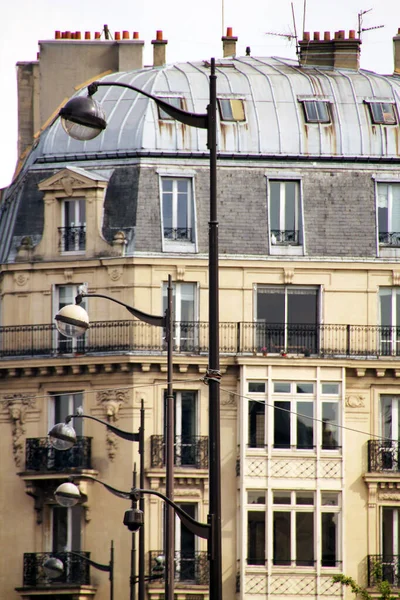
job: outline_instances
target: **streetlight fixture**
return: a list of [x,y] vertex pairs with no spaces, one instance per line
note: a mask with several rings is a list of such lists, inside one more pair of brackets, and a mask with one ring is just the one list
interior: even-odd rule
[[220,396],[219,383],[221,375],[219,359],[219,270],[217,204],[217,149],[216,108],[217,104],[216,87],[215,58],[210,60],[209,93],[209,103],[205,114],[187,112],[173,106],[166,101],[141,89],[126,83],[105,81],[94,82],[88,86],[88,97],[79,97],[71,99],[59,112],[64,128],[69,135],[81,140],[92,139],[107,127],[103,111],[93,97],[99,86],[117,86],[130,89],[149,98],[174,119],[190,126],[207,130],[208,134],[207,146],[209,150],[210,186],[209,249],[209,361],[206,379],[209,386],[209,516],[214,527],[213,551],[210,557],[210,585],[209,596],[210,600],[222,600],[222,584],[221,499],[221,462],[220,439]]
[[[114,600],[114,550],[113,541],[111,541],[110,554],[110,562],[107,564],[103,564],[96,562],[77,552],[70,551],[68,552],[97,569],[102,571],[109,572],[110,590],[110,600]],[[64,571],[64,564],[59,558],[52,556],[45,560],[43,564],[43,569],[48,578],[52,580],[60,577]],[[65,507],[65,504],[61,505]]]
[[[167,293],[167,307],[163,316],[159,316],[146,313],[111,297],[100,294],[89,294],[83,291],[76,296],[75,304],[64,306],[55,316],[56,325],[59,332],[70,337],[79,337],[85,333],[89,326],[89,318],[87,313],[80,305],[83,299],[87,297],[97,297],[109,300],[123,306],[137,319],[150,325],[164,328],[167,347],[167,385],[166,408],[166,495],[173,500],[174,482],[174,430],[175,412],[173,392],[173,298],[172,279],[169,274]],[[166,600],[174,600],[174,559],[175,539],[174,518],[172,509],[167,504],[166,517],[165,540],[165,567],[167,575],[165,581],[165,590]],[[72,434],[68,420],[63,423],[58,424],[49,432],[50,440],[57,449],[63,450],[72,446],[76,440],[76,435]],[[142,529],[140,533],[139,570],[139,600],[144,600],[144,581],[141,575],[144,571],[144,534]],[[126,439],[137,441],[136,437],[132,440],[132,434],[124,432],[106,423],[108,428]],[[144,488],[144,461],[141,459],[140,470],[140,486]],[[138,452],[144,457],[144,439]],[[140,498],[140,503],[142,512],[144,508],[144,499]],[[144,422],[140,430],[144,431]],[[131,584],[131,598],[133,589]]]

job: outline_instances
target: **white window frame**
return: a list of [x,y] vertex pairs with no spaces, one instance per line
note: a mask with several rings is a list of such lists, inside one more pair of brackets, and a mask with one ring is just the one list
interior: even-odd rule
[[[73,514],[73,507],[58,507],[56,504],[57,508],[64,508],[67,512],[67,544],[63,552],[72,552],[72,536],[73,526],[72,522]],[[50,508],[50,544],[49,551],[53,552],[53,542],[54,544],[53,536],[54,516],[53,505]],[[80,531],[80,547],[82,544],[82,514],[81,512]],[[81,549],[79,547],[78,551]]]
[[[60,244],[61,254],[78,254],[80,255],[85,254],[86,248],[86,201],[85,197],[73,198],[69,197],[67,198],[63,198],[61,202],[61,228],[62,226]],[[79,233],[75,235],[75,239],[74,248],[70,250],[65,248],[64,232],[67,227],[74,228],[74,227],[79,228],[83,227],[85,236],[85,247],[82,249],[79,248]],[[73,205],[74,220],[69,223],[66,222],[66,208],[67,204]],[[82,205],[85,211],[84,219],[82,219],[81,210]]]
[[[378,303],[379,325],[381,329],[379,344],[379,351],[385,355],[390,356],[397,356],[400,352],[400,333],[398,333],[400,329],[400,323],[397,322],[396,315],[397,302],[400,302],[400,287],[394,286],[380,286],[378,292]],[[382,325],[382,317],[381,302],[380,300],[383,295],[384,290],[390,290],[391,302],[391,325]],[[390,336],[382,335],[386,328],[390,328]],[[388,346],[388,351],[383,352],[385,345]],[[399,293],[399,297],[397,299],[397,293]]]
[[[194,177],[188,172],[181,172],[178,174],[166,172],[159,172],[160,199],[161,229],[162,251],[183,252],[193,253],[197,252],[197,232],[196,221],[195,194]],[[164,192],[163,183],[167,180],[172,180],[172,229],[177,228],[178,208],[178,181],[186,180],[188,184],[187,213],[187,224],[192,225],[186,229],[192,229],[192,239],[168,239],[164,234]]]
[[[182,288],[185,285],[191,285],[193,290],[193,311],[194,317],[193,321],[194,327],[193,334],[191,340],[194,345],[198,345],[199,336],[199,332],[196,328],[196,324],[198,321],[198,305],[199,287],[197,282],[172,282],[173,290],[173,320],[176,324],[174,328],[174,339],[173,344],[175,348],[184,350],[184,342],[189,338],[183,337],[183,333],[179,323],[182,321],[181,316],[181,310]],[[167,289],[168,283],[163,281],[162,294],[162,301],[164,306],[166,307],[167,299]]]
[[[53,322],[54,317],[60,309],[60,288],[66,288],[70,290],[69,298],[67,297],[68,303],[75,304],[75,298],[83,287],[87,288],[87,283],[82,284],[68,284],[52,285],[52,316],[51,321]],[[63,344],[70,351],[65,354],[77,352],[81,346],[85,344],[88,340],[89,334],[89,330],[82,337],[76,338],[63,338],[55,326],[53,332],[53,350],[58,353],[62,348]],[[85,310],[88,310],[88,298],[83,298],[81,305]],[[62,339],[61,345],[59,344]]]
[[[304,219],[302,178],[298,175],[288,176],[274,175],[266,174],[267,184],[267,205],[268,227],[268,242],[270,255],[305,255]],[[296,206],[295,215],[298,239],[298,243],[280,242],[273,233],[271,227],[271,183],[280,183],[280,191],[279,222],[280,227],[279,231],[286,231],[285,224],[285,212],[284,208],[286,200],[285,195],[285,185],[281,184],[292,183],[296,183]]]
[[[317,444],[317,433],[315,423],[317,403],[316,402],[316,385],[315,381],[293,382],[282,382],[275,379],[272,383],[273,420],[271,445],[274,452],[286,452],[292,450],[296,452],[307,453],[315,453]],[[297,436],[298,432],[297,421],[297,412],[302,412],[298,410],[298,404],[302,402],[312,405],[313,413],[312,419],[313,433],[313,443],[312,448],[297,448]],[[290,424],[290,448],[279,448],[274,445],[275,431],[275,423],[276,411],[281,409],[275,409],[275,401],[285,402],[289,402],[290,406],[289,420]],[[304,384],[313,384],[313,393],[298,393],[296,390],[297,385]],[[290,385],[290,392],[274,392],[274,383],[285,383]]]
[[[392,222],[393,220],[393,208],[394,204],[393,197],[393,186],[400,187],[400,182],[382,181],[376,181],[376,201],[377,219],[378,241],[378,245],[394,248],[400,248],[400,231],[394,231]],[[381,231],[379,225],[379,209],[383,201],[387,210],[387,220],[386,231]],[[389,241],[386,240],[380,241],[380,234],[386,234],[391,236]],[[382,201],[383,194],[381,191],[383,185],[387,187],[387,194]],[[392,237],[394,233],[396,237]]]

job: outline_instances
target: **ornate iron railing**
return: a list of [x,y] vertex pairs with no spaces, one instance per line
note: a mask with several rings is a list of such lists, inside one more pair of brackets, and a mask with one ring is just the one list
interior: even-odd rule
[[[284,325],[261,322],[220,322],[220,351],[222,355],[259,354],[301,354],[307,356],[338,357],[357,357],[400,356],[400,327],[381,326],[297,324]],[[120,353],[166,353],[165,332],[157,327],[132,319],[128,320],[92,322],[85,336],[74,341],[68,340],[59,334],[53,324],[9,326],[0,327],[0,358],[34,356],[56,356],[61,354]],[[208,354],[208,322],[174,322],[174,353]]]
[[380,230],[379,235],[379,244],[396,247],[400,247],[400,232],[381,232]]
[[181,227],[175,228],[170,228],[164,227],[164,238],[168,240],[179,241],[186,241],[193,242],[192,233],[192,228],[185,228]]
[[[209,562],[207,556],[207,552],[203,551],[195,551],[191,552],[179,551],[175,551],[175,583],[199,585],[207,585],[209,581]],[[151,574],[155,563],[155,559],[161,555],[163,555],[163,551],[149,551],[149,574]],[[158,581],[163,581],[165,577],[161,577]]]
[[290,244],[295,245],[299,245],[299,230],[271,230],[271,239],[272,245],[288,245]]
[[378,582],[376,579],[376,566],[380,567],[382,575],[382,579],[396,588],[400,588],[400,555],[395,555],[382,554],[378,555],[368,555],[368,587],[375,587]]
[[396,441],[391,441],[384,439],[380,440],[377,439],[368,441],[368,472],[374,472],[389,471],[393,472],[400,471],[400,462],[399,457],[400,447],[400,443]]
[[[25,553],[23,567],[23,583],[24,587],[36,587],[56,585],[59,587],[62,584],[70,586],[90,585],[90,567],[87,561],[83,560],[78,556],[69,552],[57,552],[53,553]],[[61,560],[64,566],[62,574],[56,579],[49,579],[44,572],[43,565],[46,560],[51,557],[55,557]],[[80,554],[86,558],[90,558],[90,552],[81,552]]]
[[50,472],[56,471],[57,472],[71,471],[73,469],[91,469],[91,437],[78,437],[76,443],[71,449],[61,452],[54,449],[49,442],[47,438],[30,438],[26,439],[26,462],[25,467],[27,471]]
[[[208,436],[175,436],[174,448],[175,466],[199,468],[204,469],[208,468]],[[165,467],[165,444],[163,435],[151,435],[151,467]]]
[[59,235],[59,247],[61,252],[69,252],[84,251],[86,244],[86,225],[81,226],[67,227],[58,227]]

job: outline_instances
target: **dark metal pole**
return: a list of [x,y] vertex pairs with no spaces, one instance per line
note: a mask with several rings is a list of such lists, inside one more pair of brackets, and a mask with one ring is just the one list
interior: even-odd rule
[[[144,524],[140,527],[139,534],[139,592],[138,596],[139,600],[145,600],[145,531]],[[141,402],[140,417],[139,440],[140,466],[140,472],[139,479],[141,488],[144,488],[145,464],[145,450],[144,446],[145,434],[145,416],[144,403],[142,398]],[[144,498],[142,494],[139,501],[139,508],[144,514]]]
[[[171,274],[168,277],[168,288],[166,318],[167,324],[166,329],[167,351],[167,371],[168,375],[167,380],[166,415],[166,437],[165,441],[166,447],[166,496],[172,500],[174,497],[174,454],[175,420],[175,411],[173,391],[173,292]],[[167,506],[165,514],[166,514],[165,557],[165,600],[174,600],[174,581],[175,575],[174,571],[175,545],[175,520],[174,511],[171,506]]]
[[[136,577],[136,532],[132,532],[131,553],[131,563],[130,586],[130,600],[136,600],[136,589],[135,585]],[[137,483],[137,477],[136,464],[135,462],[133,473],[133,487],[136,487]],[[132,508],[134,508],[134,503],[132,500]]]
[[113,541],[111,541],[110,556],[110,562],[109,567],[110,567],[109,571],[110,591],[110,600],[114,600],[114,546]]
[[220,373],[219,352],[219,289],[218,238],[217,201],[217,147],[216,106],[217,102],[216,89],[215,58],[211,58],[210,85],[210,103],[208,107],[208,145],[210,153],[210,211],[209,234],[209,370],[210,377],[209,382],[209,505],[210,517],[213,522],[212,556],[210,558],[210,600],[222,600],[222,561],[221,553],[222,549],[221,534],[221,468],[220,445],[220,394],[218,377]]

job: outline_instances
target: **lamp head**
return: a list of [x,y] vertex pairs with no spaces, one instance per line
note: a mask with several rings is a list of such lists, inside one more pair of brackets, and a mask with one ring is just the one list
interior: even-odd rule
[[56,579],[62,575],[64,571],[64,566],[61,560],[54,557],[49,557],[44,561],[43,565],[43,569],[47,577],[52,580]]
[[67,450],[71,448],[76,443],[77,439],[76,433],[73,427],[69,423],[65,422],[56,424],[49,432],[49,440],[52,446],[57,450]]
[[74,304],[63,306],[55,316],[56,327],[61,334],[67,337],[76,338],[84,335],[89,326],[89,317],[86,311],[81,305]]
[[156,576],[163,577],[165,570],[165,557],[164,555],[160,555],[154,558],[155,564],[152,568],[151,572],[153,576]]
[[67,134],[73,138],[82,141],[90,140],[96,137],[106,128],[107,124],[105,119],[105,115],[98,102],[90,96],[79,96],[69,100],[59,112],[61,119],[62,125]]
[[66,482],[57,487],[54,495],[56,500],[59,505],[66,507],[70,507],[74,506],[80,501],[81,495],[78,487],[74,484],[70,482]]

